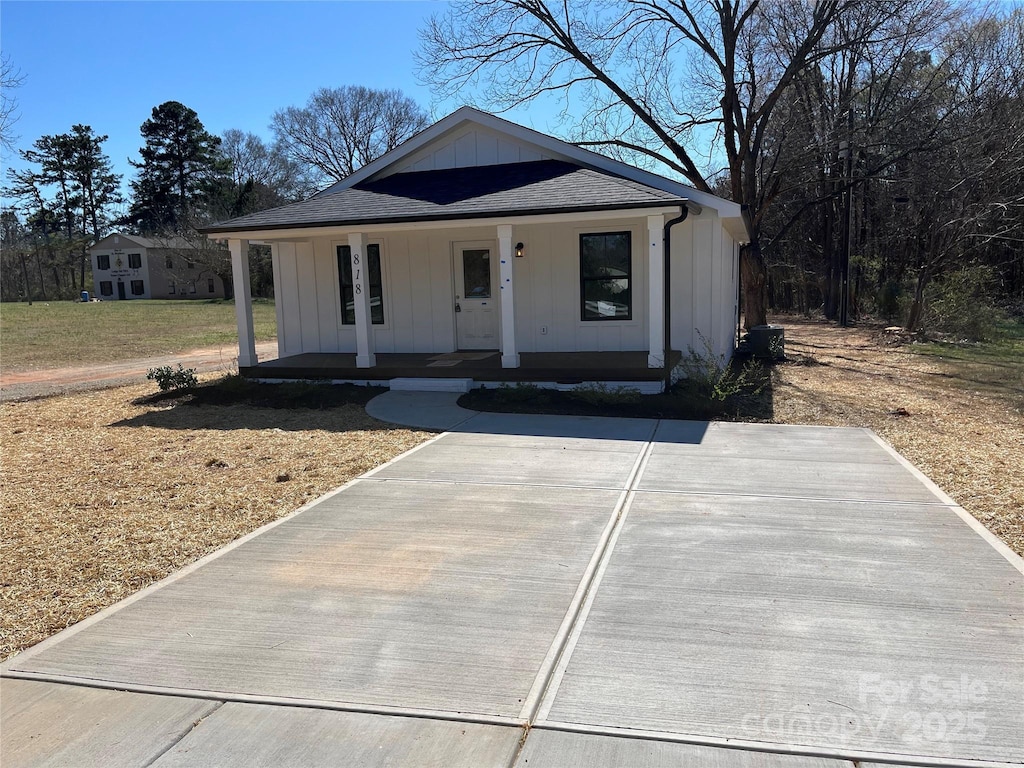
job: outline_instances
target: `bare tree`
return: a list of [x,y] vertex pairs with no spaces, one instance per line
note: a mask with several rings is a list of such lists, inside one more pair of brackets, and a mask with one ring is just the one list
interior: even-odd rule
[[709,191],[709,145],[721,148],[726,160],[726,185],[731,198],[749,209],[753,225],[750,245],[743,250],[742,278],[745,288],[745,315],[747,327],[766,322],[761,223],[773,197],[763,194],[765,144],[773,117],[796,82],[823,63],[855,47],[866,47],[892,33],[899,6],[942,6],[937,0],[914,0],[907,4],[870,0],[821,0],[812,4],[798,0],[631,0],[599,5],[552,4],[542,0],[470,0],[432,18],[421,36],[420,75],[443,97],[470,92],[491,108],[506,110],[552,94],[565,100],[565,115],[573,114],[577,144],[645,157],[678,174],[699,190]]
[[278,141],[290,158],[312,170],[321,182],[333,182],[344,178],[362,166],[395,147],[429,124],[428,114],[414,101],[397,90],[380,90],[357,86],[345,86],[338,88],[323,88],[313,94],[305,106],[283,108],[274,114],[271,126]]
[[231,162],[230,176],[233,183],[239,189],[250,183],[270,190],[280,198],[280,204],[305,199],[317,191],[315,184],[303,167],[289,156],[283,146],[277,143],[267,145],[258,135],[236,129],[228,129],[222,133],[221,154]]
[[14,65],[9,55],[3,54],[0,58],[0,149],[11,151],[17,138],[13,133],[13,128],[20,117],[17,100],[12,92],[23,84],[25,77]]

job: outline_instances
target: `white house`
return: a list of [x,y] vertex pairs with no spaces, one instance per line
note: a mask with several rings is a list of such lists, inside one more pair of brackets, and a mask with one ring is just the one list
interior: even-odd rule
[[[227,239],[232,257],[240,339],[239,371],[258,378],[325,378],[339,380],[456,379],[458,388],[491,381],[586,382],[639,382],[642,389],[659,389],[669,367],[688,349],[703,351],[705,338],[717,355],[731,357],[737,328],[739,246],[748,238],[739,205],[465,106],[310,200],[222,222],[203,230],[210,238]],[[271,244],[277,312],[279,359],[259,364],[254,351],[247,256],[250,240]]]
[[225,282],[211,270],[203,253],[188,241],[177,238],[159,240],[113,232],[90,248],[95,295],[105,301],[133,299],[208,299],[225,297]]

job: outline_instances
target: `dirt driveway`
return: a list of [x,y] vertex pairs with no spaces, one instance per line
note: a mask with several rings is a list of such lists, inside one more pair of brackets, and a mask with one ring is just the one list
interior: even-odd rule
[[[148,370],[155,367],[182,365],[187,368],[195,368],[198,372],[237,371],[237,347],[231,344],[218,347],[203,348],[177,354],[124,361],[54,369],[13,372],[0,371],[0,401],[19,400],[134,383],[144,379]],[[256,351],[260,361],[277,358],[277,340],[257,344]]]

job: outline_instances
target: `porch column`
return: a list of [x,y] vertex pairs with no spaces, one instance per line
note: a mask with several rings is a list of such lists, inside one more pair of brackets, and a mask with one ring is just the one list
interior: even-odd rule
[[649,347],[648,368],[664,368],[664,324],[665,320],[664,309],[664,217],[661,215],[647,216],[648,246],[649,244],[648,262],[649,289],[648,304]]
[[248,253],[249,247],[249,240],[229,239],[228,243],[231,260],[235,307],[238,332],[239,351],[238,362],[239,367],[248,367],[257,365],[255,345],[250,282],[250,273]]
[[370,368],[376,365],[373,340],[368,274],[366,259],[365,238],[363,233],[353,233],[348,236],[351,258],[353,293],[357,349],[356,368]]
[[499,225],[497,229],[499,249],[501,317],[501,364],[503,368],[519,368],[521,358],[517,352],[515,336],[515,311],[513,270],[512,229],[511,225]]

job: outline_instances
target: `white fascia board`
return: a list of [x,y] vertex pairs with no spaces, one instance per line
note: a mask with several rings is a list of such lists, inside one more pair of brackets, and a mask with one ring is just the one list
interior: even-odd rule
[[722,225],[731,236],[741,245],[747,245],[750,241],[750,235],[742,216],[722,217]]
[[558,156],[562,159],[623,177],[684,198],[697,205],[713,208],[723,217],[740,217],[740,205],[711,194],[699,191],[687,185],[574,145],[543,133],[478,110],[464,106],[425,129],[394,149],[323,191],[319,195],[337,192],[369,179],[418,151],[427,145],[466,123],[474,123],[532,145],[543,153]]
[[428,221],[388,223],[373,223],[271,230],[256,230],[237,232],[207,232],[207,238],[215,240],[232,239],[297,242],[326,237],[336,237],[355,232],[368,234],[477,227],[496,227],[502,224],[514,225],[596,221],[635,218],[644,218],[654,215],[679,215],[680,205],[659,207],[528,215],[520,216],[511,215],[482,218],[451,219]]

